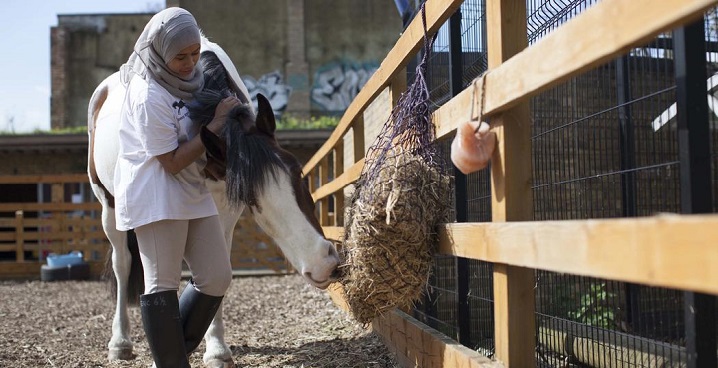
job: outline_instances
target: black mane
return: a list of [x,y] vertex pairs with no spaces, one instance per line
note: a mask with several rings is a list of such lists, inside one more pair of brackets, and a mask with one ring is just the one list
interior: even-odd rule
[[190,112],[190,116],[194,123],[204,125],[208,123],[212,120],[217,104],[223,99],[231,95],[232,92],[229,86],[229,78],[222,64],[218,58],[213,52],[206,51],[202,53],[198,62],[200,71],[202,70],[204,77],[204,85],[201,91],[194,93],[194,100],[188,106]]
[[[258,199],[270,175],[276,180],[277,170],[287,170],[277,153],[271,137],[258,131],[255,125],[256,117],[249,105],[242,105],[231,111],[221,137],[226,145],[226,174],[227,196],[230,204],[238,206],[242,203],[246,204],[253,211],[255,207],[259,210]],[[212,120],[217,105],[224,98],[233,94],[225,68],[213,52],[206,51],[201,54],[199,62],[200,67],[204,75],[204,86],[202,90],[194,94],[194,101],[188,105],[191,119],[197,124],[205,125]]]

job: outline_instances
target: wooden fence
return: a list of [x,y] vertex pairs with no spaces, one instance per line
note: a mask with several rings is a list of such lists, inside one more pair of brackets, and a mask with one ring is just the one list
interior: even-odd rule
[[[84,260],[90,264],[92,275],[96,277],[101,274],[110,245],[102,229],[100,202],[83,200],[79,203],[67,202],[66,186],[86,186],[89,191],[89,181],[86,174],[65,174],[63,175],[40,175],[0,176],[0,190],[9,190],[7,185],[28,185],[45,184],[50,187],[50,201],[44,203],[21,201],[16,202],[0,203],[0,254],[5,254],[7,259],[0,260],[0,279],[13,278],[39,278],[41,267],[47,254],[52,253],[62,254],[72,251],[82,251]],[[245,272],[291,272],[291,266],[287,263],[278,247],[258,226],[250,215],[245,214],[240,219],[235,229],[231,254],[232,265],[235,270]],[[89,199],[93,194],[87,193]]]
[[88,183],[87,175],[79,174],[69,175],[39,175],[5,176],[0,177],[0,185],[22,185],[47,184],[50,188],[50,201],[45,203],[29,202],[20,202],[0,203],[0,214],[11,214],[0,217],[0,252],[14,252],[14,259],[6,260],[0,263],[0,278],[38,276],[45,257],[50,253],[62,254],[72,251],[81,251],[85,260],[89,263],[93,274],[99,274],[102,268],[104,256],[109,248],[109,243],[104,234],[99,216],[92,215],[93,212],[100,212],[102,206],[98,203],[74,203],[66,201],[65,187],[69,184]]
[[[535,367],[535,276],[536,269],[664,287],[718,295],[718,215],[666,215],[642,218],[533,222],[532,194],[531,120],[527,101],[538,93],[613,59],[666,31],[702,19],[703,13],[718,2],[711,0],[603,0],[529,47],[526,42],[526,0],[486,0],[489,71],[433,113],[438,139],[451,139],[458,124],[483,111],[489,118],[499,141],[491,165],[492,223],[447,223],[440,228],[440,253],[493,263],[495,362],[419,324],[400,310],[374,320],[373,326],[384,338],[403,366],[477,367],[482,366]],[[406,66],[423,44],[421,17],[416,17],[348,108],[330,138],[304,166],[304,174],[309,181],[322,226],[329,237],[341,240],[343,233],[342,210],[330,211],[330,201],[338,209],[344,208],[346,194],[361,173],[366,150],[406,86]],[[459,9],[462,0],[428,0],[425,4],[429,32],[434,33]],[[343,306],[342,291],[334,286],[331,292],[336,303]]]

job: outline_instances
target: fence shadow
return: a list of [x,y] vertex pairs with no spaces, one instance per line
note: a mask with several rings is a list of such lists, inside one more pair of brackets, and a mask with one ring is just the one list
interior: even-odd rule
[[234,360],[238,367],[245,367],[269,364],[271,361],[272,366],[299,367],[334,368],[338,367],[355,368],[392,368],[397,366],[392,357],[377,335],[372,333],[358,338],[339,338],[323,341],[312,341],[297,347],[275,346],[270,345],[261,347],[244,345],[240,346],[232,345],[231,349]]

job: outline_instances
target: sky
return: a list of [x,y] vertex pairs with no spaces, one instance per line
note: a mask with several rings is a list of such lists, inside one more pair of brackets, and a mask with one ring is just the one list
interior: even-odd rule
[[37,130],[50,130],[50,30],[52,26],[57,26],[57,14],[71,14],[154,13],[164,8],[166,0],[0,0],[3,10],[0,14],[0,55],[0,132],[28,133]]

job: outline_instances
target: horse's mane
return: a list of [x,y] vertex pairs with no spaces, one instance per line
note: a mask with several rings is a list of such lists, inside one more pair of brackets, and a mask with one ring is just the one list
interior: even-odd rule
[[[276,180],[277,170],[288,170],[278,155],[269,137],[258,131],[255,124],[256,117],[249,105],[241,105],[231,111],[222,134],[227,147],[226,154],[226,187],[228,200],[231,205],[237,206],[243,203],[252,210],[256,207],[259,211],[258,198],[270,175]],[[233,94],[229,86],[229,77],[223,65],[213,52],[203,52],[198,63],[204,75],[205,82],[202,90],[194,94],[194,101],[188,105],[190,116],[194,123],[204,125],[212,120],[216,107],[222,99]]]

